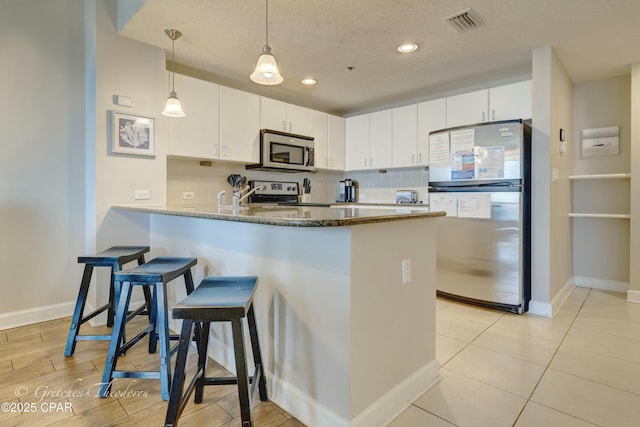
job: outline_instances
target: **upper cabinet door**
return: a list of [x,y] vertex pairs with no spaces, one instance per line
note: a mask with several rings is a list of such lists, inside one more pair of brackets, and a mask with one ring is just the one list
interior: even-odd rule
[[225,160],[252,163],[259,163],[260,103],[260,96],[226,87],[220,86],[220,159]]
[[489,94],[490,108],[489,112],[491,121],[518,119],[530,119],[532,116],[532,80],[527,80],[520,82],[496,87],[489,89]]
[[292,133],[309,136],[310,128],[310,110],[306,108],[264,97],[261,97],[260,106],[260,124],[262,129],[268,129]]
[[443,129],[447,127],[446,118],[446,99],[442,98],[424,102],[418,104],[418,164],[425,166],[429,164],[429,133],[433,131]]
[[260,97],[260,125],[261,129],[267,129],[281,131],[287,131],[286,103],[276,100],[264,97]]
[[344,171],[346,167],[345,156],[346,158],[346,146],[345,141],[346,137],[345,122],[345,118],[332,115],[328,115],[328,141],[329,149],[328,168],[330,169]]
[[287,132],[307,136],[309,136],[310,132],[310,110],[306,108],[291,104],[287,104]]
[[418,164],[417,145],[417,133],[418,129],[417,120],[417,104],[392,109],[392,126],[393,138],[392,167],[398,167],[416,166]]
[[475,91],[449,97],[446,98],[446,127],[450,127],[475,124],[488,121],[488,116],[487,112],[488,106],[488,90],[483,90]]
[[350,117],[346,119],[346,162],[347,170],[358,170],[367,169],[369,164],[369,153],[370,125],[369,114]]
[[370,114],[370,132],[369,161],[368,168],[384,169],[392,166],[392,110],[385,110],[376,112]]
[[186,115],[182,118],[170,118],[169,123],[170,128],[169,151],[170,155],[211,159],[217,158],[217,151],[219,140],[219,85],[210,82],[178,74],[175,74],[175,87]]

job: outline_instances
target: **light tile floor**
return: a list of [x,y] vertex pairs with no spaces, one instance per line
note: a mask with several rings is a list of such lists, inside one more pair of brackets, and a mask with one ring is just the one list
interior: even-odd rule
[[440,364],[441,381],[423,395],[391,423],[390,427],[454,426],[545,426],[640,426],[640,304],[626,303],[624,294],[576,288],[555,318],[550,319],[527,314],[521,316],[482,309],[437,299],[436,356]]

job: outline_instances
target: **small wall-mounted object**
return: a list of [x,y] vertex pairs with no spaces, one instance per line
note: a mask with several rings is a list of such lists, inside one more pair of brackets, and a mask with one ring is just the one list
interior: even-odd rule
[[619,155],[619,126],[613,126],[611,127],[589,129],[583,129],[582,134],[582,156],[585,157],[609,155]]
[[116,105],[133,108],[135,105],[135,99],[130,97],[118,95],[114,95],[113,98],[113,103]]

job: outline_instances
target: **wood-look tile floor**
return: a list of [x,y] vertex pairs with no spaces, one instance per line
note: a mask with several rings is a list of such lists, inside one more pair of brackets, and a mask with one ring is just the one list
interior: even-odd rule
[[[0,426],[92,426],[161,426],[164,422],[167,404],[160,396],[159,380],[117,379],[112,386],[112,395],[107,398],[97,398],[97,390],[100,383],[109,341],[78,341],[73,357],[64,357],[64,351],[71,318],[66,318],[0,331],[0,400],[3,404],[0,419]],[[194,405],[192,396],[180,419],[180,426],[215,426],[232,427],[241,426],[236,385],[205,387],[203,404]],[[303,427],[304,425],[273,403],[257,401],[253,411],[255,425],[274,427]],[[158,369],[158,354],[147,353],[147,340],[142,340],[118,360],[118,369],[149,370]],[[111,330],[103,326],[93,328],[87,323],[82,326],[82,334],[108,334]],[[210,359],[208,367],[208,375],[224,376],[230,374]],[[129,323],[126,330],[140,329],[145,318],[140,317]],[[195,363],[195,356],[189,359]]]

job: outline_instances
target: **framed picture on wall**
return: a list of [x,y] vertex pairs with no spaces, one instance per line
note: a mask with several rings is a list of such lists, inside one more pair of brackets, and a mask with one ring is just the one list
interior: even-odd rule
[[154,119],[146,117],[113,111],[112,114],[112,141],[111,148],[113,153],[127,154],[131,154],[143,156],[155,156],[154,125]]

